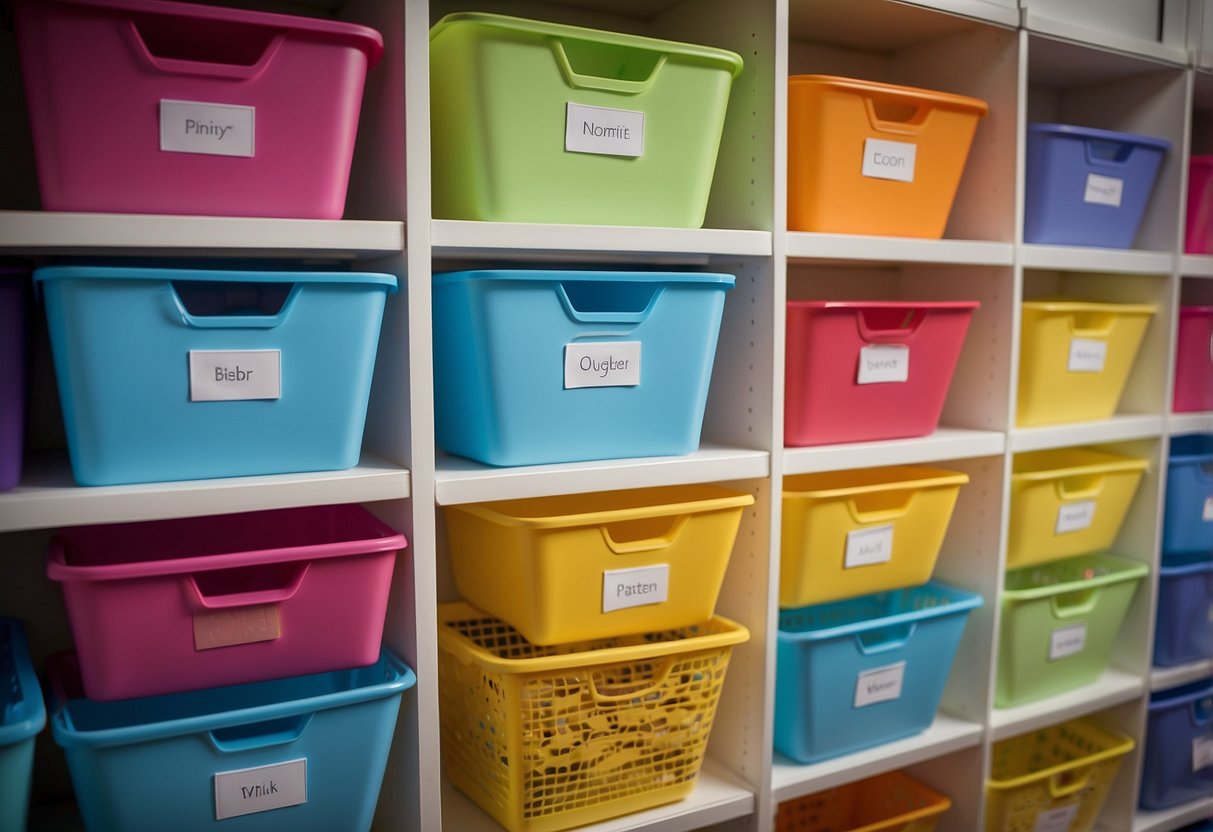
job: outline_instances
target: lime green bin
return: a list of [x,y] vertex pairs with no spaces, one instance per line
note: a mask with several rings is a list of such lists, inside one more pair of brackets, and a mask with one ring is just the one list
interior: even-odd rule
[[484,13],[457,13],[442,18],[430,32],[433,210],[434,217],[467,220],[691,227],[703,225],[733,79],[742,71],[742,58],[726,50]]

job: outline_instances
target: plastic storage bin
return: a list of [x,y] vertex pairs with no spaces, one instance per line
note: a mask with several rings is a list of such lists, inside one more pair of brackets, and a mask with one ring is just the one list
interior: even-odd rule
[[1089,448],[1064,448],[1015,454],[1013,461],[1007,558],[1007,568],[1027,566],[1108,549],[1116,539],[1129,507],[1148,465],[1145,459]]
[[1172,145],[1166,140],[1136,134],[1059,124],[1038,123],[1028,125],[1026,157],[1024,239],[1027,243],[1118,248],[1132,247],[1147,208],[1161,164]]
[[445,507],[445,514],[454,578],[461,596],[478,608],[508,623],[533,645],[548,645],[691,626],[711,619],[744,508],[755,501],[751,495],[708,485],[684,486],[569,495]]
[[920,733],[932,724],[970,611],[982,605],[981,596],[933,583],[919,587],[781,612],[778,634],[774,726],[775,749],[798,763],[813,763]]
[[942,238],[978,122],[989,111],[985,101],[959,95],[856,79],[819,75],[802,75],[789,78],[788,117],[788,226],[790,230],[934,238]]
[[559,830],[591,823],[680,799],[693,790],[704,754],[732,648],[748,639],[746,628],[718,616],[694,627],[549,647],[532,646],[510,626],[463,603],[439,604],[439,696],[443,763],[447,779],[511,832]]
[[38,268],[34,276],[44,296],[72,469],[80,485],[98,485],[351,468],[358,462],[371,380],[385,298],[396,286],[396,277],[383,274],[71,267]]
[[342,218],[365,76],[383,54],[382,38],[372,29],[340,22],[160,0],[17,0],[15,20],[43,208],[47,210],[323,218]]
[[29,270],[13,266],[0,265],[0,492],[14,488],[21,481],[26,388],[25,284],[29,277]]
[[695,227],[703,225],[733,79],[742,71],[742,59],[732,51],[484,13],[459,13],[446,16],[430,30],[433,216],[468,220]]
[[961,485],[968,482],[967,474],[922,466],[892,466],[790,476],[784,479],[781,543],[780,607],[791,608],[922,584],[930,579]]
[[377,660],[395,555],[406,545],[405,539],[358,505],[350,504],[273,510],[230,515],[67,528],[51,541],[47,573],[62,586],[87,696],[99,700],[136,697],[368,665]]
[[951,807],[951,800],[903,772],[893,771],[779,804],[775,822],[775,832],[934,832],[939,817]]
[[1176,566],[1164,564],[1160,567],[1153,663],[1157,666],[1167,667],[1203,660],[1213,659],[1213,560],[1204,559]]
[[1091,555],[1008,571],[1002,599],[1002,621],[999,645],[995,707],[1013,707],[1096,682],[1106,668],[1121,626],[1148,567],[1144,564],[1111,555]]
[[1187,305],[1180,308],[1178,328],[1173,405],[1173,412],[1192,412],[1213,410],[1213,305]]
[[1094,827],[1102,806],[1123,759],[1135,746],[1131,738],[1105,728],[1090,719],[1076,719],[994,743],[991,754],[991,774],[986,787],[986,832],[1057,829],[1069,832],[1090,832]]
[[1188,253],[1199,254],[1213,253],[1213,156],[1205,155],[1194,155],[1189,158],[1189,171],[1184,251]]
[[1213,680],[1205,679],[1176,688],[1153,692],[1150,696],[1149,711],[1143,757],[1143,768],[1140,798],[1141,808],[1155,811],[1213,796]]
[[1202,556],[1213,559],[1213,434],[1193,434],[1172,437],[1168,463],[1163,526],[1162,549],[1164,564],[1186,556]]
[[403,692],[415,684],[415,674],[386,650],[374,664],[363,668],[174,695],[103,703],[80,697],[71,655],[60,655],[50,668],[52,728],[55,740],[64,749],[81,815],[89,832],[140,832],[226,830],[322,832],[370,829]]
[[732,275],[690,273],[493,270],[435,274],[433,286],[436,440],[443,450],[489,464],[503,466],[623,457],[686,454],[697,450],[725,296],[736,280]]
[[1155,310],[1153,305],[1059,301],[1029,301],[1023,304],[1017,411],[1017,423],[1020,427],[1109,418],[1115,413],[1149,321]]
[[937,303],[792,301],[787,304],[787,350],[785,396],[785,445],[799,446],[929,435],[936,429],[959,354],[976,302],[941,302]]
[[17,831],[26,829],[36,736],[45,726],[46,716],[41,687],[32,664],[23,628],[17,619],[0,617],[0,829]]

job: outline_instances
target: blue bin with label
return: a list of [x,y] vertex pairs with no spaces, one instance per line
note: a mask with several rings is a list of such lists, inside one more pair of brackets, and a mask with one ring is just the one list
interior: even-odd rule
[[1213,558],[1213,434],[1191,434],[1173,437],[1171,441],[1167,473],[1162,543],[1163,563],[1169,563],[1195,556]]
[[933,723],[970,611],[982,606],[982,596],[934,582],[921,586],[780,612],[777,651],[774,733],[776,751],[798,763],[814,763],[919,733]]
[[1204,679],[1175,688],[1152,693],[1150,697],[1146,739],[1144,746],[1140,806],[1145,810],[1156,811],[1203,798],[1213,797],[1213,679]]
[[1200,558],[1187,563],[1165,564],[1160,567],[1153,664],[1163,668],[1213,658],[1213,560]]
[[1027,126],[1024,238],[1027,243],[1118,248],[1132,247],[1148,205],[1162,162],[1172,145],[1167,140],[1148,136],[1064,124],[1037,123]]
[[483,270],[436,274],[433,279],[434,376],[437,444],[445,451],[491,465],[514,466],[586,460],[688,454],[698,447],[726,292],[734,286],[735,276],[717,273],[538,270]]
[[45,727],[46,713],[40,684],[33,668],[23,626],[16,619],[0,617],[0,830],[25,830],[28,811],[36,735]]

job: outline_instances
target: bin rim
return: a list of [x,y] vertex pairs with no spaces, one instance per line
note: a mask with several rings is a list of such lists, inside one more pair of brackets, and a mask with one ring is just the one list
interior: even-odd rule
[[815,642],[854,637],[868,631],[898,625],[919,623],[933,619],[968,613],[984,605],[984,600],[980,594],[933,581],[917,586],[878,592],[852,598],[780,610],[780,618],[816,608],[858,604],[871,599],[902,593],[928,593],[946,598],[949,603],[872,618],[866,618],[843,624],[833,624],[816,629],[794,631],[778,626],[778,639],[785,642]]
[[123,279],[165,282],[180,281],[209,282],[281,283],[331,284],[336,285],[350,284],[383,285],[389,293],[397,291],[398,279],[393,275],[384,273],[356,272],[225,270],[132,267],[51,266],[35,269],[33,275],[35,283],[66,279],[99,279],[108,280]]
[[[1149,461],[1143,458],[1127,456],[1085,447],[1073,447],[1024,452],[1016,455],[1013,463],[1012,482],[1050,481],[1067,477],[1100,473],[1121,473],[1131,471],[1149,471]],[[1028,458],[1048,459],[1050,455],[1060,452],[1077,452],[1091,456],[1091,462],[1071,464],[1061,467],[1051,467],[1042,469],[1014,470],[1015,461]]]
[[1172,148],[1172,144],[1169,140],[1153,136],[1068,124],[1049,122],[1033,122],[1028,125],[1028,132],[1043,134],[1058,134],[1091,139],[1121,142],[1168,151]]
[[[891,475],[904,474],[904,478],[862,485],[839,486],[827,488],[796,488],[797,480],[851,473],[846,471],[813,472],[785,477],[782,499],[831,499],[855,495],[912,489],[916,490],[966,484],[970,481],[969,476],[962,472],[917,465],[896,465],[892,466],[882,466],[877,470],[886,471]],[[856,473],[874,469],[851,469]]]
[[979,117],[987,115],[989,108],[988,103],[975,97],[910,86],[848,77],[823,74],[803,74],[789,76],[789,86],[809,86],[826,87],[853,92],[891,92],[904,95],[910,94],[931,102],[938,108],[947,107],[976,113]]
[[[13,714],[10,721],[0,721],[0,749],[30,739],[42,731],[46,723],[46,709],[40,684],[31,662],[28,644],[21,621],[16,618],[0,616],[0,631],[8,630],[12,651],[16,688],[21,693],[23,706],[21,714]],[[6,719],[4,704],[0,703],[0,719]]]
[[711,284],[724,286],[727,290],[735,285],[736,277],[732,274],[707,272],[615,271],[517,269],[478,269],[436,273],[431,276],[435,285],[482,281],[523,281],[552,283],[575,282],[649,283]]
[[903,301],[881,300],[867,301],[859,300],[851,301],[819,300],[790,300],[786,302],[789,308],[818,310],[823,309],[857,310],[870,309],[892,309],[961,310],[975,309],[980,307],[980,301]]
[[[1035,600],[1130,581],[1137,581],[1149,574],[1149,565],[1125,557],[1108,553],[1081,556],[1044,563],[1033,564],[1008,570],[1005,577],[1002,595],[1004,599],[1016,602]],[[1069,562],[1078,563],[1082,562],[1105,563],[1116,567],[1116,571],[1094,577],[1016,589],[1007,588],[1012,574],[1046,569]]]
[[[1213,314],[1213,304],[1192,304],[1188,305],[1180,305],[1179,314],[1181,318],[1186,317],[1205,316]],[[1209,156],[1210,161],[1213,165],[1213,156]]]
[[1037,300],[1022,301],[1022,307],[1027,310],[1055,313],[1078,312],[1108,312],[1123,315],[1139,315],[1146,314],[1153,315],[1157,310],[1157,305],[1150,303],[1121,303],[1084,301],[1064,299],[1043,299]]

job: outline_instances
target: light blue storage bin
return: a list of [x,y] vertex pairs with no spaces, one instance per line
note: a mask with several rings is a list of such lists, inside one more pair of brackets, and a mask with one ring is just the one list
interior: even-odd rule
[[26,828],[36,735],[45,727],[46,715],[41,688],[32,665],[24,632],[20,622],[11,618],[0,617],[0,830],[17,832]]
[[983,605],[981,596],[933,582],[917,587],[780,612],[777,655],[774,734],[776,750],[797,763],[813,763],[920,733],[933,722],[970,611]]
[[378,663],[363,668],[153,697],[99,703],[79,696],[74,655],[57,655],[48,672],[52,686],[51,717],[54,739],[64,749],[82,818],[90,832],[148,832],[208,830],[227,832],[353,832],[370,829],[403,692],[415,684],[415,674],[402,662],[384,650]]
[[434,368],[437,444],[446,451],[492,465],[509,466],[612,458],[686,454],[697,450],[726,291],[736,282],[733,275],[698,273],[489,270],[435,274],[433,284]]
[[82,486],[345,469],[358,463],[374,361],[386,295],[396,289],[396,278],[386,274],[65,267],[36,269],[34,277],[44,297],[73,473]]
[[1162,547],[1164,564],[1178,563],[1195,555],[1213,559],[1213,434],[1192,434],[1173,437],[1171,441],[1167,473]]

